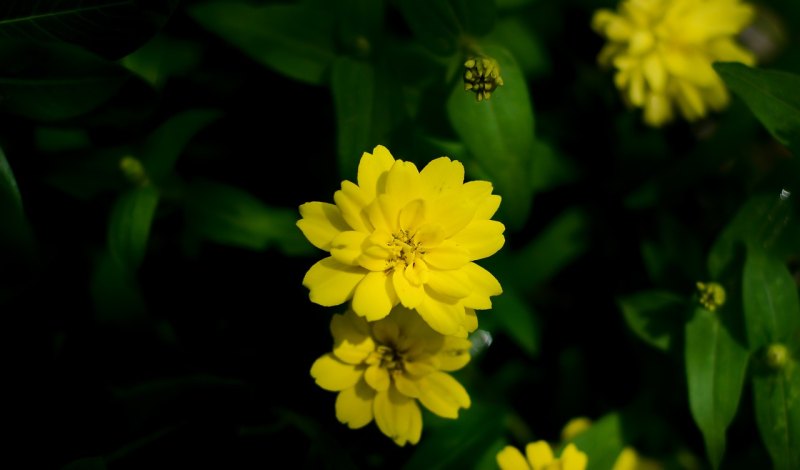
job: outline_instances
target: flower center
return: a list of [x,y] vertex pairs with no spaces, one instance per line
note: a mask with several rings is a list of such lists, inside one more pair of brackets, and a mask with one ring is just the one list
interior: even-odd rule
[[389,372],[402,371],[404,367],[402,356],[392,347],[384,345],[379,345],[376,350],[379,360],[379,366],[384,369],[388,370]]
[[391,256],[388,260],[389,269],[394,268],[399,262],[407,266],[414,266],[418,256],[421,260],[425,252],[422,248],[422,243],[414,239],[414,234],[407,230],[401,230],[392,235],[392,239],[388,244],[392,252]]

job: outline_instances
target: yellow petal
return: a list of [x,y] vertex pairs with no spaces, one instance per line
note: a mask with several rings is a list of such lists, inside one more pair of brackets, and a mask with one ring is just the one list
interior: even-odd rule
[[406,230],[412,233],[416,231],[418,227],[424,223],[425,221],[426,206],[424,201],[420,199],[414,199],[408,203],[400,210],[399,217],[399,226],[402,230]]
[[433,269],[429,271],[428,281],[426,287],[439,293],[445,296],[456,298],[463,298],[471,294],[471,284],[467,275],[461,270],[447,270],[445,271]]
[[642,71],[639,68],[631,70],[630,83],[628,91],[628,98],[634,106],[639,107],[643,105],[645,100],[646,94],[644,78]]
[[434,372],[418,380],[419,395],[419,399],[423,406],[432,412],[442,417],[454,419],[458,417],[458,412],[460,408],[469,408],[471,403],[470,399],[465,389],[461,384],[448,374],[441,372]]
[[402,207],[410,201],[420,198],[421,194],[421,180],[419,172],[416,167],[412,162],[397,160],[389,171],[386,178],[386,196],[391,197],[398,205]]
[[341,391],[338,395],[335,404],[336,417],[342,423],[347,425],[351,429],[361,428],[371,422],[373,418],[373,402],[375,395],[375,391],[370,388],[363,380],[359,380],[354,387],[348,388]]
[[501,222],[492,220],[474,220],[459,232],[453,235],[450,240],[468,251],[470,260],[477,260],[489,257],[497,252],[504,245],[505,239],[503,235],[505,227]]
[[407,443],[416,444],[419,440],[421,434],[422,422],[421,412],[415,400],[407,397],[398,392],[393,386],[386,391],[377,393],[374,402],[374,415],[376,423],[383,433],[393,439],[396,444],[403,446]]
[[366,233],[354,231],[344,231],[334,238],[330,244],[330,250],[331,256],[341,263],[354,266],[358,265],[361,256],[363,252],[363,248],[367,237]]
[[476,313],[473,308],[465,308],[465,325],[466,331],[470,333],[475,331],[478,327],[478,321]]
[[369,222],[365,211],[366,207],[374,201],[374,196],[367,196],[361,188],[349,181],[344,181],[341,185],[341,189],[334,193],[334,199],[336,206],[340,209],[342,217],[353,230],[368,232],[372,230],[372,226]]
[[394,158],[386,147],[380,145],[375,147],[372,154],[364,152],[359,163],[358,172],[358,184],[362,189],[368,198],[374,199],[378,191],[382,189],[386,174],[395,162]]
[[526,446],[526,454],[528,462],[533,470],[544,470],[555,460],[550,446],[545,440],[540,440],[535,442],[531,443]]
[[364,374],[364,378],[368,385],[379,392],[388,390],[391,381],[388,371],[378,365],[371,365],[366,370]]
[[586,417],[577,417],[572,419],[562,428],[561,435],[562,441],[568,441],[585,431],[592,425],[592,421]]
[[442,348],[436,354],[434,363],[439,370],[446,371],[453,371],[461,369],[470,361],[471,357],[469,352],[472,346],[471,341],[465,338],[459,338],[450,336],[445,338]]
[[643,71],[646,82],[652,92],[657,93],[663,93],[666,87],[667,81],[667,71],[659,55],[653,53],[647,55],[642,62]]
[[462,191],[451,191],[443,194],[439,197],[430,201],[427,216],[428,221],[433,221],[440,226],[443,231],[444,237],[450,237],[462,230],[470,221],[474,219],[478,204],[477,202],[473,203],[466,200],[463,189]]
[[424,289],[421,283],[413,286],[408,280],[405,271],[413,268],[408,266],[405,270],[395,269],[392,275],[392,282],[400,302],[407,308],[415,308],[422,302],[424,295]]
[[425,262],[436,268],[443,270],[457,269],[462,267],[470,261],[470,252],[456,243],[449,240],[444,240],[441,244],[430,249],[424,256]]
[[364,244],[362,255],[358,259],[359,264],[366,269],[372,271],[384,271],[391,266],[389,260],[393,255],[392,249],[387,244],[391,243],[392,237],[391,233],[379,230],[377,230],[367,238]]
[[297,221],[297,225],[308,240],[316,247],[326,251],[330,251],[330,244],[332,240],[342,232],[351,229],[344,220],[338,207],[332,204],[320,202],[309,202],[299,206],[299,211],[301,215],[302,219]]
[[320,387],[326,390],[333,391],[340,391],[354,386],[363,374],[363,369],[359,369],[352,365],[339,361],[333,354],[329,353],[315,360],[311,368],[310,373]]
[[335,306],[343,303],[352,297],[357,285],[364,278],[366,271],[358,266],[349,266],[336,261],[332,256],[321,260],[314,264],[305,275],[302,284],[309,289],[309,297],[312,302],[324,306]]
[[696,86],[683,80],[678,80],[676,97],[678,105],[684,117],[689,121],[694,121],[706,115],[706,108],[701,95]]
[[333,352],[338,359],[344,362],[355,365],[362,363],[375,348],[375,344],[369,334],[369,328],[367,322],[362,318],[355,315],[351,309],[342,314],[336,314],[332,316],[330,328],[334,341]]
[[422,183],[422,197],[428,199],[434,198],[442,193],[459,187],[463,184],[464,176],[464,165],[457,161],[452,161],[447,157],[440,157],[431,161],[420,171],[420,175]]
[[659,127],[672,120],[673,114],[672,105],[666,95],[653,93],[648,96],[645,104],[644,115],[644,119],[646,123],[654,127]]
[[378,343],[385,345],[391,345],[395,343],[400,335],[399,325],[393,320],[395,320],[395,314],[391,316],[372,323],[371,324],[372,335]]
[[475,219],[490,219],[497,211],[501,203],[501,196],[497,195],[490,195],[483,200],[483,201],[479,203],[475,214]]
[[376,197],[375,201],[366,208],[367,215],[370,222],[375,229],[392,234],[399,230],[399,213],[404,204],[397,198],[391,197],[385,194],[381,194]]
[[732,38],[727,37],[720,38],[710,42],[707,47],[711,56],[717,61],[736,62],[740,62],[746,65],[755,65],[755,55],[750,51],[737,44]]
[[498,465],[501,470],[529,470],[530,468],[522,454],[518,449],[512,446],[506,446],[497,454],[496,459]]
[[437,368],[426,358],[422,358],[418,360],[407,360],[404,364],[406,372],[410,379],[417,380],[432,373],[437,372]]
[[383,272],[368,272],[354,290],[352,304],[352,308],[355,313],[366,318],[369,321],[373,321],[383,318],[388,315],[392,307],[397,304],[398,300],[390,276]]
[[633,448],[629,447],[625,447],[618,456],[611,470],[637,470],[637,463],[638,457],[636,452]]
[[563,470],[585,470],[588,463],[588,457],[584,452],[580,452],[574,444],[570,443],[565,448],[561,454],[560,459]]
[[404,395],[413,398],[417,398],[420,392],[416,381],[405,374],[405,373],[399,372],[393,375],[394,383],[398,391]]
[[464,308],[456,299],[448,299],[426,289],[426,295],[421,304],[416,308],[420,315],[432,329],[444,335],[455,335],[464,324],[465,313]]
[[469,263],[461,268],[461,271],[466,274],[469,280],[471,293],[461,301],[466,307],[483,310],[491,308],[491,301],[490,297],[502,294],[502,288],[498,280],[487,270],[475,263]]

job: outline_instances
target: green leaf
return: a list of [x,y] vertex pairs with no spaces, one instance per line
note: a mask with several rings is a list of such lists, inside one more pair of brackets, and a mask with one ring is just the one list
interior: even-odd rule
[[209,2],[190,6],[189,13],[200,25],[241,50],[260,63],[291,78],[312,84],[325,84],[327,70],[336,56],[334,45],[334,20],[323,11],[300,4],[259,6],[241,2]]
[[333,63],[331,85],[336,115],[338,164],[341,177],[349,179],[356,175],[359,161],[363,152],[371,152],[375,145],[382,143],[375,140],[373,125],[373,119],[375,104],[375,94],[376,84],[374,67],[370,64],[345,57],[341,57]]
[[530,209],[533,192],[531,182],[531,162],[534,156],[534,117],[526,82],[513,57],[504,48],[486,45],[484,53],[498,62],[504,82],[503,86],[493,93],[491,99],[477,102],[473,93],[465,91],[463,83],[456,83],[447,102],[447,110],[450,122],[458,135],[465,143],[476,164],[491,177],[491,181],[503,199],[500,210],[506,224],[512,229],[520,229],[526,222]]
[[587,454],[588,458],[587,470],[607,470],[613,468],[615,462],[626,443],[623,424],[624,420],[621,414],[616,412],[605,415],[592,424],[588,429],[580,433],[571,440],[563,444],[573,443],[581,451]]
[[761,437],[771,457],[775,470],[794,470],[800,467],[800,369],[796,360],[791,360],[784,369],[777,371],[768,371],[752,376],[755,412],[755,416]]
[[749,358],[748,351],[734,338],[720,319],[720,315],[731,314],[736,310],[729,307],[734,299],[729,299],[728,304],[714,313],[700,307],[696,308],[692,319],[685,326],[685,361],[690,409],[694,420],[700,429],[704,437],[708,459],[714,469],[719,468],[725,451],[726,431],[736,414]]
[[102,457],[87,457],[75,460],[66,465],[61,468],[61,470],[107,470],[106,460]]
[[534,156],[531,163],[531,186],[533,190],[538,192],[549,190],[567,183],[573,182],[578,177],[578,169],[574,162],[564,157],[553,145],[541,140],[534,141]]
[[685,298],[669,291],[657,290],[649,290],[617,298],[617,303],[622,311],[628,325],[635,334],[641,339],[660,350],[667,351],[681,332],[685,319],[684,313],[686,306]]
[[109,59],[117,59],[135,50],[162,28],[178,4],[178,0],[154,1],[128,0],[67,0],[36,2],[28,0],[5,0],[0,15],[0,38],[25,39],[48,41],[61,41],[74,44],[96,53]]
[[455,52],[459,35],[464,31],[457,14],[448,0],[398,0],[397,4],[410,29],[428,49],[437,54],[448,55]]
[[800,337],[800,302],[796,283],[785,264],[778,259],[756,249],[752,249],[747,251],[747,257],[743,272],[743,302],[748,342],[751,352],[776,342],[785,343]]
[[[9,248],[12,253],[20,253],[20,249],[25,253],[31,254],[33,247],[32,231],[24,211],[21,195],[14,174],[2,149],[0,147],[0,219],[3,227],[0,231],[0,246]],[[4,257],[4,264],[8,263],[8,253]]]
[[119,197],[111,213],[108,235],[108,246],[110,255],[130,272],[134,273],[141,263],[145,253],[153,219],[160,197],[159,191],[155,187],[146,186],[127,191]]
[[505,334],[510,338],[525,352],[531,357],[536,357],[539,353],[541,333],[536,312],[528,304],[513,288],[506,286],[502,294],[492,298],[492,310],[486,314],[491,316],[494,324]]
[[0,95],[4,96],[0,104],[0,110],[40,121],[53,121],[71,118],[85,114],[101,105],[115,95],[131,75],[123,68],[69,44],[10,41],[0,41]]
[[186,209],[187,222],[190,230],[201,237],[218,243],[256,250],[264,250],[275,246],[288,255],[301,255],[314,253],[316,249],[303,237],[302,232],[295,226],[300,214],[295,210],[269,207],[250,194],[237,188],[219,183],[208,181],[199,181],[191,184],[187,190]]
[[146,141],[141,151],[141,160],[150,179],[158,183],[162,181],[170,175],[178,158],[192,138],[204,128],[221,116],[221,111],[209,109],[191,109],[180,113],[170,118],[151,134]]
[[119,325],[129,325],[140,323],[146,311],[145,303],[139,290],[138,283],[134,272],[117,257],[108,252],[103,252],[97,260],[90,282],[90,291],[95,311],[97,321],[104,324]]
[[753,113],[772,135],[780,142],[796,151],[800,150],[800,75],[790,73],[782,71],[749,67],[740,63],[726,62],[717,62],[712,65],[731,90],[743,100]]
[[551,71],[551,61],[546,48],[534,29],[524,22],[520,17],[514,16],[501,19],[492,31],[483,40],[494,42],[506,48],[517,60],[521,69],[526,76],[541,76]]
[[483,36],[490,32],[494,28],[496,17],[496,9],[494,0],[450,0],[450,1],[461,25],[466,33],[478,37]]
[[173,38],[163,35],[157,35],[137,50],[121,59],[119,63],[146,81],[156,89],[162,89],[170,78],[177,75],[185,75],[200,63],[202,56],[201,43]]

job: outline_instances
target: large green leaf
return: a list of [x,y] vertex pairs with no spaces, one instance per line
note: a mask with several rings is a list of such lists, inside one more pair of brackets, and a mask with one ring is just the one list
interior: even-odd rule
[[0,15],[0,37],[7,38],[51,41],[55,40],[75,44],[110,59],[117,59],[133,51],[143,44],[159,30],[167,21],[179,0],[150,1],[132,0],[51,0],[40,1],[20,0],[4,0]]
[[382,142],[376,141],[373,129],[373,116],[375,105],[375,94],[376,84],[374,67],[370,64],[345,57],[341,57],[334,62],[332,71],[331,86],[336,114],[337,140],[337,147],[340,176],[346,179],[352,179],[357,173],[358,163],[363,152],[372,150],[374,146]]
[[501,47],[487,45],[483,52],[498,62],[504,84],[493,93],[491,99],[477,102],[473,93],[465,91],[463,83],[456,83],[447,102],[447,110],[450,122],[458,135],[463,140],[475,162],[490,178],[503,200],[500,210],[506,224],[513,229],[519,229],[525,224],[530,210],[532,194],[531,162],[534,156],[534,116],[526,81],[513,56]]
[[684,312],[686,307],[686,302],[685,298],[669,291],[657,290],[648,290],[620,297],[617,301],[628,325],[637,336],[649,344],[664,351],[668,350],[680,333],[685,320]]
[[44,121],[53,121],[80,116],[96,108],[115,95],[131,75],[123,68],[69,44],[13,41],[0,41],[0,95],[4,96],[0,104],[0,111]]
[[396,2],[405,20],[412,31],[428,49],[438,54],[447,55],[455,52],[459,36],[464,31],[457,14],[448,0],[401,0]]
[[334,19],[323,11],[300,4],[277,4],[260,6],[241,2],[218,1],[194,5],[189,8],[189,14],[202,26],[240,49],[258,62],[291,78],[312,84],[324,84],[327,70],[335,58],[334,39]]
[[169,176],[178,158],[192,138],[200,131],[218,118],[221,114],[218,110],[206,109],[191,109],[173,116],[164,123],[148,137],[141,151],[141,160],[151,180],[159,182]]
[[[753,376],[753,391],[756,420],[761,437],[771,457],[775,470],[794,470],[800,467],[800,369],[797,360],[790,360],[782,370],[766,370]],[[795,355],[799,351],[795,347]]]
[[130,272],[134,273],[141,263],[145,253],[153,219],[160,197],[159,191],[151,186],[145,186],[125,192],[119,197],[111,213],[108,232],[108,246],[111,256]]
[[624,434],[624,417],[619,413],[608,413],[596,421],[586,430],[580,433],[568,442],[575,444],[579,450],[587,454],[588,458],[587,470],[606,470],[612,468],[620,452],[624,449],[626,441]]
[[186,213],[189,230],[199,236],[223,244],[257,250],[263,250],[273,247],[277,247],[287,254],[298,255],[313,253],[316,249],[303,237],[302,232],[295,226],[300,214],[296,211],[284,208],[269,207],[252,195],[235,187],[209,181],[199,181],[191,184],[187,190]]
[[782,71],[750,67],[740,63],[729,63],[720,62],[712,64],[723,79],[728,87],[744,101],[753,113],[777,140],[783,144],[790,147],[796,152],[800,149],[800,75],[790,73]]
[[100,254],[96,262],[90,282],[90,291],[95,311],[96,319],[101,323],[116,325],[129,325],[140,323],[145,317],[146,307],[138,285],[136,273],[132,272],[118,257],[106,251]]
[[800,303],[797,286],[785,264],[779,258],[770,256],[758,249],[749,249],[743,272],[743,302],[748,342],[751,352],[777,342],[784,343],[800,340]]
[[685,325],[685,361],[690,409],[694,420],[702,432],[706,445],[706,453],[713,468],[719,468],[725,451],[726,439],[726,431],[736,414],[741,394],[749,357],[747,349],[734,338],[720,319],[720,315],[735,313],[736,309],[728,307],[734,302],[729,300],[728,304],[720,310],[712,312],[699,307],[695,309],[693,318]]

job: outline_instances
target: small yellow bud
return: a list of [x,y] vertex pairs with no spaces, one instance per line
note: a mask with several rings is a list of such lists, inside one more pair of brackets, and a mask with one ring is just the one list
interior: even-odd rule
[[120,159],[119,165],[121,170],[127,179],[138,186],[145,186],[150,184],[150,181],[146,171],[140,160],[132,156],[125,156]]
[[773,343],[767,348],[766,355],[766,361],[769,367],[774,370],[782,370],[786,365],[789,360],[789,350],[785,345],[778,343]]
[[696,283],[700,296],[699,301],[701,305],[711,312],[715,311],[725,303],[726,296],[724,288],[720,284],[713,282],[708,283],[698,282]]
[[463,77],[465,84],[465,91],[474,91],[477,101],[488,100],[491,96],[491,91],[504,84],[500,74],[499,66],[494,59],[487,57],[471,58],[464,62],[465,71]]
[[561,432],[561,438],[564,442],[572,440],[573,438],[590,428],[593,422],[587,417],[576,417],[567,422],[567,423],[563,428]]

